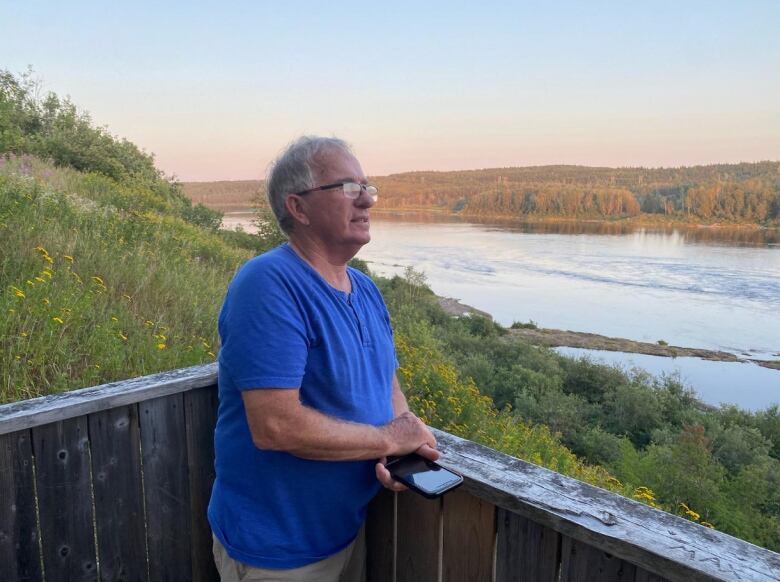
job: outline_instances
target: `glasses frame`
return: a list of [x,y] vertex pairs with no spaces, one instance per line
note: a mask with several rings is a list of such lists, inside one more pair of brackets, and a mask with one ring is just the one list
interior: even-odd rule
[[348,184],[354,184],[360,188],[356,197],[350,196],[345,189],[342,190],[345,197],[354,200],[360,197],[360,195],[364,190],[372,199],[376,200],[378,195],[378,188],[371,184],[363,184],[350,180],[334,183],[324,185],[314,188],[295,193],[293,194],[301,196],[314,192],[326,190],[344,186]]

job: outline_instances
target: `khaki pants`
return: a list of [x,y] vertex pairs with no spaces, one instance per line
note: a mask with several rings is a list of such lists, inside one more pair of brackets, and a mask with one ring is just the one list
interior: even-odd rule
[[365,565],[366,561],[365,540],[365,527],[363,527],[354,541],[343,550],[323,560],[302,567],[290,569],[270,569],[258,568],[241,563],[231,558],[217,538],[213,536],[213,551],[216,565],[222,582],[365,582]]

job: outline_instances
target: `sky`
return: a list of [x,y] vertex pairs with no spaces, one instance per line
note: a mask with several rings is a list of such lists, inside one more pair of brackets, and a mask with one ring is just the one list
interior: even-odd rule
[[0,1],[0,67],[18,73],[31,66],[44,89],[68,96],[98,124],[154,154],[159,168],[183,181],[261,178],[276,155],[289,141],[302,134],[336,135],[350,142],[368,175],[418,170],[446,170],[554,164],[606,166],[672,166],[780,159],[780,1],[768,1],[540,2],[447,1],[407,2],[275,1],[168,2]]

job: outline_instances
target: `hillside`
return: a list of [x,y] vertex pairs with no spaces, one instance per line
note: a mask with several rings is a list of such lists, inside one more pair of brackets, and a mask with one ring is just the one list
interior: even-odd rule
[[[14,77],[0,75],[0,275],[0,402],[19,400],[214,360],[219,349],[215,321],[229,280],[244,261],[280,242],[279,233],[268,229],[262,237],[218,230],[220,215],[185,199],[178,186],[156,170],[149,155],[93,126],[87,116],[52,96],[37,100]],[[483,317],[451,318],[441,308],[420,274],[409,270],[405,277],[375,278],[390,309],[399,363],[397,374],[413,410],[428,424],[776,550],[780,545],[780,410],[777,406],[753,414],[730,407],[703,411],[692,393],[674,378],[656,378],[570,358],[510,337],[508,330]]]
[[[601,219],[640,217],[678,221],[745,223],[768,225],[780,224],[780,161],[671,168],[602,168],[578,166],[544,166],[445,172],[416,172],[370,177],[382,191],[377,209],[405,209],[445,211],[470,216],[485,216],[521,219],[551,217]],[[185,183],[184,192],[193,200],[214,208],[249,207],[256,192],[262,189],[262,181]]]

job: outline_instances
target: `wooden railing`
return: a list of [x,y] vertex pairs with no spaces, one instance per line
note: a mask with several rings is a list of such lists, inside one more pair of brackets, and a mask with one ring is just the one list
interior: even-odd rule
[[[213,432],[216,415],[216,366],[206,365],[0,406],[0,581],[59,580],[218,580],[211,556],[211,534],[204,515],[213,479]],[[592,580],[780,580],[780,555],[438,430],[436,436],[444,452],[442,463],[461,472],[467,480],[462,488],[432,502],[410,493],[381,493],[370,507],[367,530],[369,582]]]

